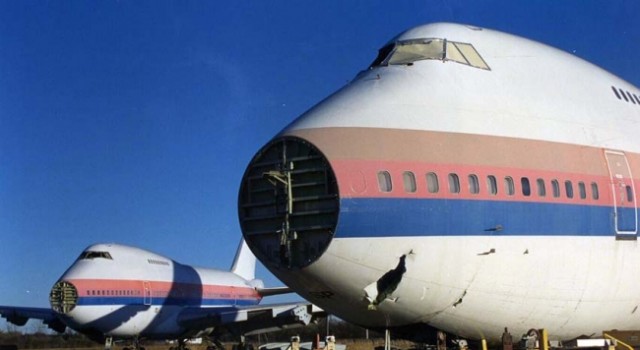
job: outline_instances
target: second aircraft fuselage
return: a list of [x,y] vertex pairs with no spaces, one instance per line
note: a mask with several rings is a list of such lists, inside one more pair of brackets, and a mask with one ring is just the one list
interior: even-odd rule
[[261,299],[253,286],[248,285],[246,280],[230,272],[194,267],[178,263],[167,258],[141,249],[113,244],[101,244],[89,247],[60,279],[51,292],[51,306],[67,324],[76,330],[99,338],[103,336],[169,339],[192,336],[187,329],[180,326],[178,317],[187,307],[231,307],[257,304]]

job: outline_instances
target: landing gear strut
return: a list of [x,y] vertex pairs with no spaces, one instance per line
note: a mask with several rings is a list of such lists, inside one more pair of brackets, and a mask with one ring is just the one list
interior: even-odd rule
[[140,346],[140,342],[138,338],[137,337],[133,339],[133,341],[132,348],[126,347],[123,348],[123,350],[145,350],[145,348]]
[[253,350],[253,346],[245,343],[245,336],[241,334],[240,339],[238,344],[233,346],[233,350]]
[[178,346],[176,347],[170,347],[169,350],[190,350],[185,346],[186,342],[186,339],[178,339],[177,342],[178,342]]
[[211,345],[207,346],[206,350],[224,350],[224,346],[217,337],[208,337],[206,338],[207,342]]
[[105,345],[104,349],[107,350],[111,350],[113,346],[113,338],[111,337],[106,337],[105,341]]
[[385,342],[384,349],[386,350],[390,350],[391,348],[391,342],[390,331],[389,329],[385,329]]

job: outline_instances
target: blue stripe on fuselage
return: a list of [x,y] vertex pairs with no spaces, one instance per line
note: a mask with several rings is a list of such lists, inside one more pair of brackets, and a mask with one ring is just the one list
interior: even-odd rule
[[[256,299],[240,299],[236,300],[232,299],[209,299],[187,298],[178,298],[168,297],[170,298],[152,297],[150,301],[150,305],[167,305],[190,306],[226,306],[233,305],[242,306],[257,305],[260,301]],[[144,305],[144,300],[140,297],[111,297],[105,296],[95,297],[80,297],[78,300],[77,305],[90,305],[94,306],[109,305]]]
[[[390,237],[413,236],[480,236],[485,235],[508,236],[512,235],[557,236],[615,236],[613,207],[571,204],[477,200],[391,198],[342,198],[340,215],[335,237]],[[620,209],[619,215],[629,216],[634,214],[634,209]]]

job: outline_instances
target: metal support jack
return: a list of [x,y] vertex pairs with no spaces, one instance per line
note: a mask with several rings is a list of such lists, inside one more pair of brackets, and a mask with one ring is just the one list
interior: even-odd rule
[[384,349],[387,350],[391,350],[391,346],[390,331],[389,329],[385,329],[385,345]]

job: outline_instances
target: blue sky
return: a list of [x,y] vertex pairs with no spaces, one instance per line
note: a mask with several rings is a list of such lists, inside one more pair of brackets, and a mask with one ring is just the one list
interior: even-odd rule
[[[253,1],[220,2],[216,1],[1,1],[0,6],[0,304],[47,307],[49,289],[86,246],[98,242],[115,242],[144,247],[188,264],[228,268],[241,236],[237,216],[237,195],[242,174],[254,153],[287,123],[354,77],[372,61],[379,47],[401,31],[420,24],[441,21],[467,23],[508,32],[537,40],[576,54],[640,87],[640,62],[640,1],[629,1]],[[280,285],[263,267],[258,272],[268,285]]]

